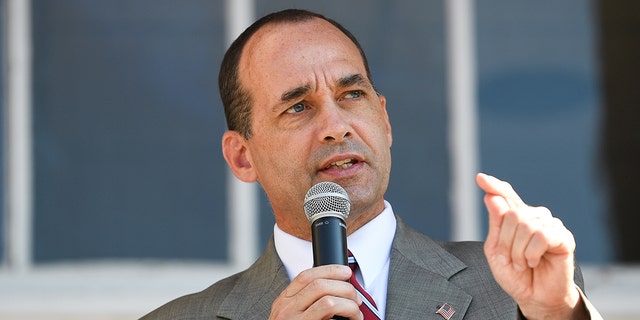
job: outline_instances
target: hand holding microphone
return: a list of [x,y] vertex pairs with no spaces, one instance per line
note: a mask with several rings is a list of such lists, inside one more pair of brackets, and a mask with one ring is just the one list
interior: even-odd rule
[[[304,209],[308,219],[311,223],[314,267],[325,265],[335,264],[348,265],[347,247],[346,238],[346,225],[345,221],[349,214],[350,210],[350,200],[345,190],[338,184],[331,182],[321,182],[311,187],[305,196],[304,205]],[[336,316],[332,319],[339,320],[346,320],[346,318]]]
[[[357,320],[363,318],[359,306],[363,301],[348,280],[352,272],[347,266],[346,226],[345,221],[350,211],[350,200],[345,190],[337,184],[332,182],[321,182],[311,187],[305,196],[304,207],[305,212],[311,223],[314,267],[300,273],[273,303],[271,312],[270,319],[324,319],[331,317],[336,320],[345,319]],[[342,316],[333,316],[337,314]]]

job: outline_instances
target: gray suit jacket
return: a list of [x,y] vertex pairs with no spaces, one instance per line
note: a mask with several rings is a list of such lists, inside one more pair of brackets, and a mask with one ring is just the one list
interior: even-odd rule
[[[456,311],[451,319],[518,319],[517,304],[508,296],[494,280],[485,258],[481,242],[442,242],[436,241],[410,228],[398,218],[398,225],[392,247],[389,274],[386,313],[386,320],[404,319],[431,319],[444,320],[436,311],[442,304],[449,303]],[[268,319],[272,303],[290,282],[285,269],[276,252],[272,238],[264,253],[249,269],[219,281],[201,292],[182,297],[168,303],[142,318],[146,320],[155,319],[185,319],[193,320],[216,319]],[[582,288],[582,274],[576,269],[576,283]]]

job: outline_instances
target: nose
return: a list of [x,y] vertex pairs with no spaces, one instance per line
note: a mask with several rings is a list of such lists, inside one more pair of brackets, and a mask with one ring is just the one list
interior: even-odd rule
[[320,117],[321,117],[320,122],[322,125],[320,133],[320,138],[325,142],[341,142],[346,138],[352,135],[352,126],[351,128],[349,117],[347,112],[334,102],[325,105],[322,109]]

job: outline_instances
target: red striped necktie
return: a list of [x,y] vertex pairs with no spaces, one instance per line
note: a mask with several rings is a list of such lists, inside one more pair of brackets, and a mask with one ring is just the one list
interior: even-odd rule
[[360,309],[364,316],[364,320],[380,320],[381,318],[379,315],[375,301],[373,299],[364,289],[357,281],[355,275],[358,265],[354,257],[350,251],[348,251],[348,263],[353,272],[349,281],[356,289],[362,298],[363,302],[360,306]]

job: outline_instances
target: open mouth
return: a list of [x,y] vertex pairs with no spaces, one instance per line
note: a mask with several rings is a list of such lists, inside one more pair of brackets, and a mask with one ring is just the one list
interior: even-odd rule
[[357,160],[350,158],[346,159],[345,159],[334,162],[325,168],[325,170],[334,168],[339,169],[346,169],[350,167],[357,162]]

